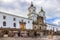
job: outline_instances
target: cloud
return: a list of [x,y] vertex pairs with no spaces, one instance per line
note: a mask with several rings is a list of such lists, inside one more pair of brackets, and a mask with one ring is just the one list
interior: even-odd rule
[[0,0],[0,2],[5,3],[11,3],[17,0]]
[[[6,0],[0,0],[0,11],[8,12],[12,14],[19,15],[26,17],[27,17],[28,11],[28,7],[30,6],[31,2],[32,1],[33,1],[34,6],[36,6],[37,11],[36,9],[37,13],[41,10],[40,9],[41,5],[42,6],[45,12],[46,16],[46,18],[47,22],[51,23],[52,21],[52,24],[54,19],[55,20],[57,19],[55,18],[60,18],[60,0]],[[53,20],[52,20],[52,19],[53,19]]]
[[60,26],[60,18],[56,17],[54,18],[52,18],[46,19],[46,23],[49,24],[53,24],[59,26]]
[[57,19],[53,21],[53,24],[60,25],[60,19]]
[[[16,0],[16,1],[11,2],[13,3],[7,3],[9,2],[4,3],[3,1],[1,2],[0,0],[0,11],[8,12],[9,13],[17,15],[21,15],[25,17],[27,17],[27,13],[27,9],[26,9],[28,4],[25,2],[20,2]],[[26,16],[24,16],[25,14]]]

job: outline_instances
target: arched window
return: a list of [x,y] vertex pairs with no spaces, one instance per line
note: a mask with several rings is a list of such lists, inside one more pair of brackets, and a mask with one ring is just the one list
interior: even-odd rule
[[16,27],[16,23],[14,23],[13,26]]
[[4,26],[6,26],[6,22],[4,20],[3,25]]

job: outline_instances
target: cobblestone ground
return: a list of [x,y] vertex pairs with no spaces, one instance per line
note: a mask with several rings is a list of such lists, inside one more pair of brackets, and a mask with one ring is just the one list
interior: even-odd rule
[[26,37],[28,38],[20,37],[12,37],[0,38],[0,40],[60,40],[60,36],[54,36],[53,38],[45,37],[36,37],[38,38],[34,37],[36,38]]

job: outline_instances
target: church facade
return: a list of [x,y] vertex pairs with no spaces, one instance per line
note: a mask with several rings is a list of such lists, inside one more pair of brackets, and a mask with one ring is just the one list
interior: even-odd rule
[[[41,33],[42,30],[46,30],[45,17],[46,19],[45,14],[45,12],[42,7],[41,9],[38,14],[37,12],[36,14],[36,8],[31,1],[31,4],[29,8],[28,9],[29,13],[28,14],[28,18],[26,18],[14,15],[2,12],[0,12],[0,30],[1,36],[4,32],[5,34],[9,34],[14,33],[11,31],[19,31],[30,30],[34,30],[40,33]],[[8,31],[3,31],[5,30],[10,30]],[[5,32],[6,32],[7,33],[5,33]]]
[[36,30],[40,29],[45,30],[46,28],[45,17],[46,19],[45,15],[45,12],[41,6],[41,11],[40,9],[39,13],[36,13],[36,8],[33,4],[32,2],[29,8],[28,7],[29,12],[28,17],[30,19],[32,19],[33,29]]

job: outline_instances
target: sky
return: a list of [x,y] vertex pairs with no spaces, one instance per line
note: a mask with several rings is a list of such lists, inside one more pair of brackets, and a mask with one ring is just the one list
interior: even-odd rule
[[51,23],[49,24],[53,23],[52,24],[60,25],[60,0],[4,0],[0,0],[0,11],[6,12],[12,14],[20,16],[27,17],[28,11],[28,7],[30,6],[31,2],[32,1],[34,5],[36,8],[36,12],[38,13],[39,12],[41,7],[43,7],[44,12],[45,10],[46,19],[46,23]]

